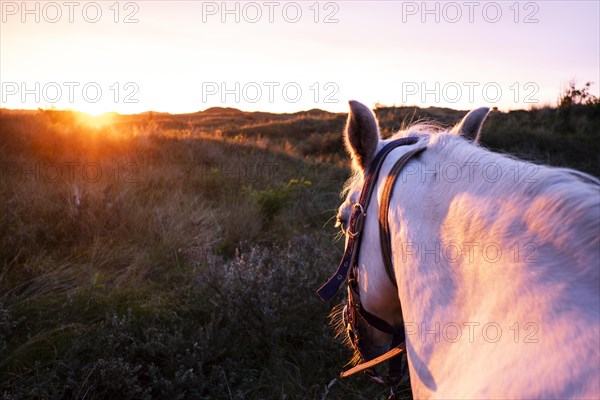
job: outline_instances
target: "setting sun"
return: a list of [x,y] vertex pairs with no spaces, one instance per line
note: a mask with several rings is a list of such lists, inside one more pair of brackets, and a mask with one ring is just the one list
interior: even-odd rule
[[113,123],[114,117],[114,113],[109,112],[94,114],[83,112],[79,112],[77,115],[78,120],[85,125],[94,128],[99,129],[109,125]]

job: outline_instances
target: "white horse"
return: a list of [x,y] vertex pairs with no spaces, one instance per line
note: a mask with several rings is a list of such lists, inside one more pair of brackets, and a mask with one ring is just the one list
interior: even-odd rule
[[[367,214],[358,260],[360,296],[365,309],[394,326],[405,326],[407,353],[413,396],[417,398],[465,399],[470,398],[600,398],[600,182],[591,176],[572,170],[539,166],[489,151],[476,144],[489,109],[483,108],[472,111],[450,132],[428,125],[415,126],[393,137],[419,136],[418,144],[395,148],[385,159]],[[363,173],[373,156],[390,140],[382,140],[374,114],[362,104],[352,101],[345,138],[356,172],[347,185],[347,196],[338,213],[338,222],[345,225],[363,183]],[[382,180],[401,155],[418,146],[427,146],[426,150],[408,164],[399,176],[391,200],[389,215],[393,266],[398,288],[394,287],[384,268],[380,247],[377,215],[382,193]],[[390,336],[372,330],[370,340],[378,345],[389,344]]]

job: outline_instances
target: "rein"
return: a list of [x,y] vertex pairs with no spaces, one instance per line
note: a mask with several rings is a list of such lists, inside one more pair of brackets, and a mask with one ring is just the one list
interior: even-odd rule
[[[397,328],[364,309],[360,300],[358,281],[358,256],[366,214],[381,168],[386,157],[396,147],[417,144],[418,138],[408,137],[394,140],[385,145],[372,161],[366,171],[364,182],[358,202],[354,204],[346,233],[347,237],[346,249],[335,273],[317,292],[322,301],[327,301],[337,294],[344,280],[348,280],[348,299],[343,314],[351,344],[360,355],[362,363],[340,374],[342,379],[363,371],[375,382],[389,386],[392,398],[396,397],[396,387],[403,375],[403,367],[399,356],[406,348],[404,326]],[[380,242],[385,269],[390,280],[397,288],[392,259],[391,238],[388,219],[390,201],[396,181],[403,167],[412,159],[424,151],[425,146],[408,151],[395,163],[385,180],[378,218],[379,222]],[[392,335],[392,349],[377,358],[369,357],[361,340],[362,333],[358,321],[365,323],[385,333]],[[389,360],[388,374],[386,378],[381,378],[373,368]]]

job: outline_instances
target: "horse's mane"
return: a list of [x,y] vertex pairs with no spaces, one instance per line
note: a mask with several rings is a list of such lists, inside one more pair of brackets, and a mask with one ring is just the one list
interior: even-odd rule
[[[420,136],[422,143],[427,145],[427,153],[441,162],[453,161],[459,164],[470,162],[480,166],[495,163],[503,175],[496,181],[492,182],[477,178],[472,182],[465,183],[471,192],[482,193],[501,198],[508,194],[521,202],[522,206],[515,213],[529,213],[529,221],[535,221],[536,226],[542,224],[549,237],[566,242],[565,247],[575,255],[594,254],[600,245],[600,237],[598,229],[600,225],[600,180],[590,175],[572,169],[546,166],[522,160],[510,155],[493,152],[479,145],[475,145],[458,135],[451,133],[439,126],[430,124],[423,125],[419,124],[395,135],[394,137],[409,136]],[[591,275],[596,278],[600,273],[597,266],[590,266],[594,271]],[[521,175],[515,178],[515,171],[519,171]],[[533,209],[536,215],[531,216]]]
[[[463,183],[471,192],[484,193],[500,198],[508,193],[521,201],[524,211],[531,201],[543,201],[544,207],[539,207],[535,218],[542,222],[547,221],[547,230],[557,237],[573,241],[569,246],[574,252],[592,252],[600,246],[600,236],[597,231],[600,224],[600,180],[588,174],[567,168],[552,167],[521,160],[511,155],[493,152],[483,147],[473,144],[462,137],[453,133],[443,126],[430,122],[415,124],[393,135],[390,139],[411,136],[421,137],[419,143],[427,146],[426,157],[433,157],[440,162],[473,163],[480,165],[495,163],[503,174],[498,181],[491,182],[481,179]],[[355,170],[344,186],[343,195],[362,184],[363,174]],[[530,174],[529,179],[525,176],[514,178],[515,168],[522,174],[526,171]]]

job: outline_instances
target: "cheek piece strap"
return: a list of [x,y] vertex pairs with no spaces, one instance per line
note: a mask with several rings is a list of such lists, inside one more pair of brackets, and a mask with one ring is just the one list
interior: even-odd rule
[[[358,202],[353,207],[347,232],[347,245],[341,261],[335,273],[317,292],[322,301],[330,300],[338,292],[343,281],[347,279],[348,283],[347,303],[344,308],[343,315],[350,343],[360,355],[362,362],[354,367],[339,374],[343,378],[363,372],[376,382],[390,387],[390,399],[397,399],[397,386],[404,374],[404,364],[399,356],[406,348],[404,325],[397,329],[364,308],[360,300],[358,281],[358,256],[367,210],[385,157],[394,149],[399,146],[415,144],[419,138],[409,137],[395,140],[385,145],[370,164],[365,176],[364,183]],[[408,162],[426,149],[423,147],[409,150],[395,163],[385,180],[378,217],[381,249],[387,276],[397,288],[392,259],[391,237],[388,218],[390,202],[394,187],[403,168]],[[391,350],[375,358],[369,356],[369,352],[363,340],[365,324],[392,336]],[[388,373],[384,379],[376,373],[374,367],[389,360]]]

